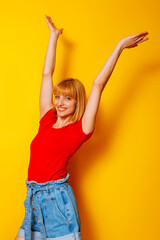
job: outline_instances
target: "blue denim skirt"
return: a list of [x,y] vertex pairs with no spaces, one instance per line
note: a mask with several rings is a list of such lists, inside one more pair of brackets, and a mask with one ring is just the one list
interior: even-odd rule
[[55,180],[43,183],[38,183],[35,181],[28,181],[28,177],[25,181],[27,188],[27,194],[26,198],[24,202],[25,210],[25,216],[17,234],[19,236],[25,238],[25,240],[82,240],[80,229],[80,221],[78,209],[74,193],[72,188],[68,182],[69,173],[67,173],[66,177],[58,180]]

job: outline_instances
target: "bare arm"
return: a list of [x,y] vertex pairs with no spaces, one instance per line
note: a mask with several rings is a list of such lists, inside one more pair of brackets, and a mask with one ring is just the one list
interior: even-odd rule
[[148,38],[142,39],[148,34],[147,32],[143,32],[132,36],[127,37],[119,41],[117,45],[109,57],[101,70],[97,76],[94,80],[90,95],[88,100],[84,114],[82,120],[82,125],[83,131],[87,134],[93,130],[95,126],[96,117],[98,110],[101,96],[102,92],[112,73],[118,59],[120,55],[125,48],[131,48],[139,45],[137,45],[137,44],[142,42],[148,40]]
[[53,108],[53,83],[52,76],[55,68],[56,56],[56,51],[57,41],[59,36],[62,32],[62,29],[57,29],[52,21],[50,17],[46,16],[46,20],[49,28],[50,30],[50,36],[48,44],[47,52],[46,53],[44,65],[42,75],[42,81],[41,85],[39,102],[40,106],[40,118],[42,118],[45,113],[50,109]]
[[45,58],[44,65],[43,69],[42,76],[45,75],[51,75],[52,77],[55,68],[56,56],[56,49],[58,37],[54,32],[50,32],[50,35],[47,49]]
[[110,77],[117,62],[119,57],[122,52],[123,49],[120,43],[120,41],[116,46],[115,48],[105,63],[103,67],[99,73],[94,80],[93,84],[97,85],[101,88],[101,92],[103,90]]

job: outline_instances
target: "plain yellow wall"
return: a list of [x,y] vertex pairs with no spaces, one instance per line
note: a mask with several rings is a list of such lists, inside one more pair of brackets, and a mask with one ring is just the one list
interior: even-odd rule
[[49,15],[58,28],[65,28],[58,41],[56,67],[53,78],[54,83],[67,77],[74,77],[80,79],[86,87],[87,96],[89,96],[93,81],[120,39],[144,31],[148,31],[150,39],[135,48],[123,50],[112,75],[103,92],[96,124],[96,129],[91,139],[83,145],[71,159],[68,168],[70,175],[69,181],[75,193],[79,209],[82,229],[81,228],[83,240],[160,240],[160,143],[159,139],[160,133],[160,33],[160,4],[158,0],[146,1],[137,1],[117,0],[107,1],[103,0],[95,1],[84,0],[78,1],[73,0],[63,1],[10,1],[1,2],[0,27],[1,34],[0,43],[0,109],[1,113],[0,122],[0,157],[1,161],[0,184],[1,193],[0,202],[0,239],[12,240],[16,235],[23,219],[25,211],[23,203],[26,196],[25,180],[27,175],[30,153],[30,144],[38,130],[40,114],[39,109],[39,97],[43,65],[49,38],[49,30],[44,15]]

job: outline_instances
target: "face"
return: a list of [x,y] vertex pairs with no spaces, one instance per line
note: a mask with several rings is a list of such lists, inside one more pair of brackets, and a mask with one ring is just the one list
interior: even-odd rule
[[76,102],[76,100],[68,96],[61,95],[57,95],[56,93],[54,101],[54,105],[56,109],[57,113],[57,115],[62,117],[66,117],[70,115],[74,115],[73,114],[75,110]]

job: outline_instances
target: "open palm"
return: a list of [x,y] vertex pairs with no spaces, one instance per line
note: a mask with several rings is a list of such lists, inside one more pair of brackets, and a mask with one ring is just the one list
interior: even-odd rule
[[138,46],[138,44],[143,42],[149,39],[150,38],[143,38],[149,33],[147,32],[142,32],[131,36],[129,36],[120,40],[119,42],[121,43],[123,48],[130,48]]
[[62,35],[63,29],[64,28],[57,29],[55,25],[52,21],[51,17],[45,15],[46,20],[49,28],[50,30],[50,32],[54,32],[55,33],[59,36],[61,33]]

